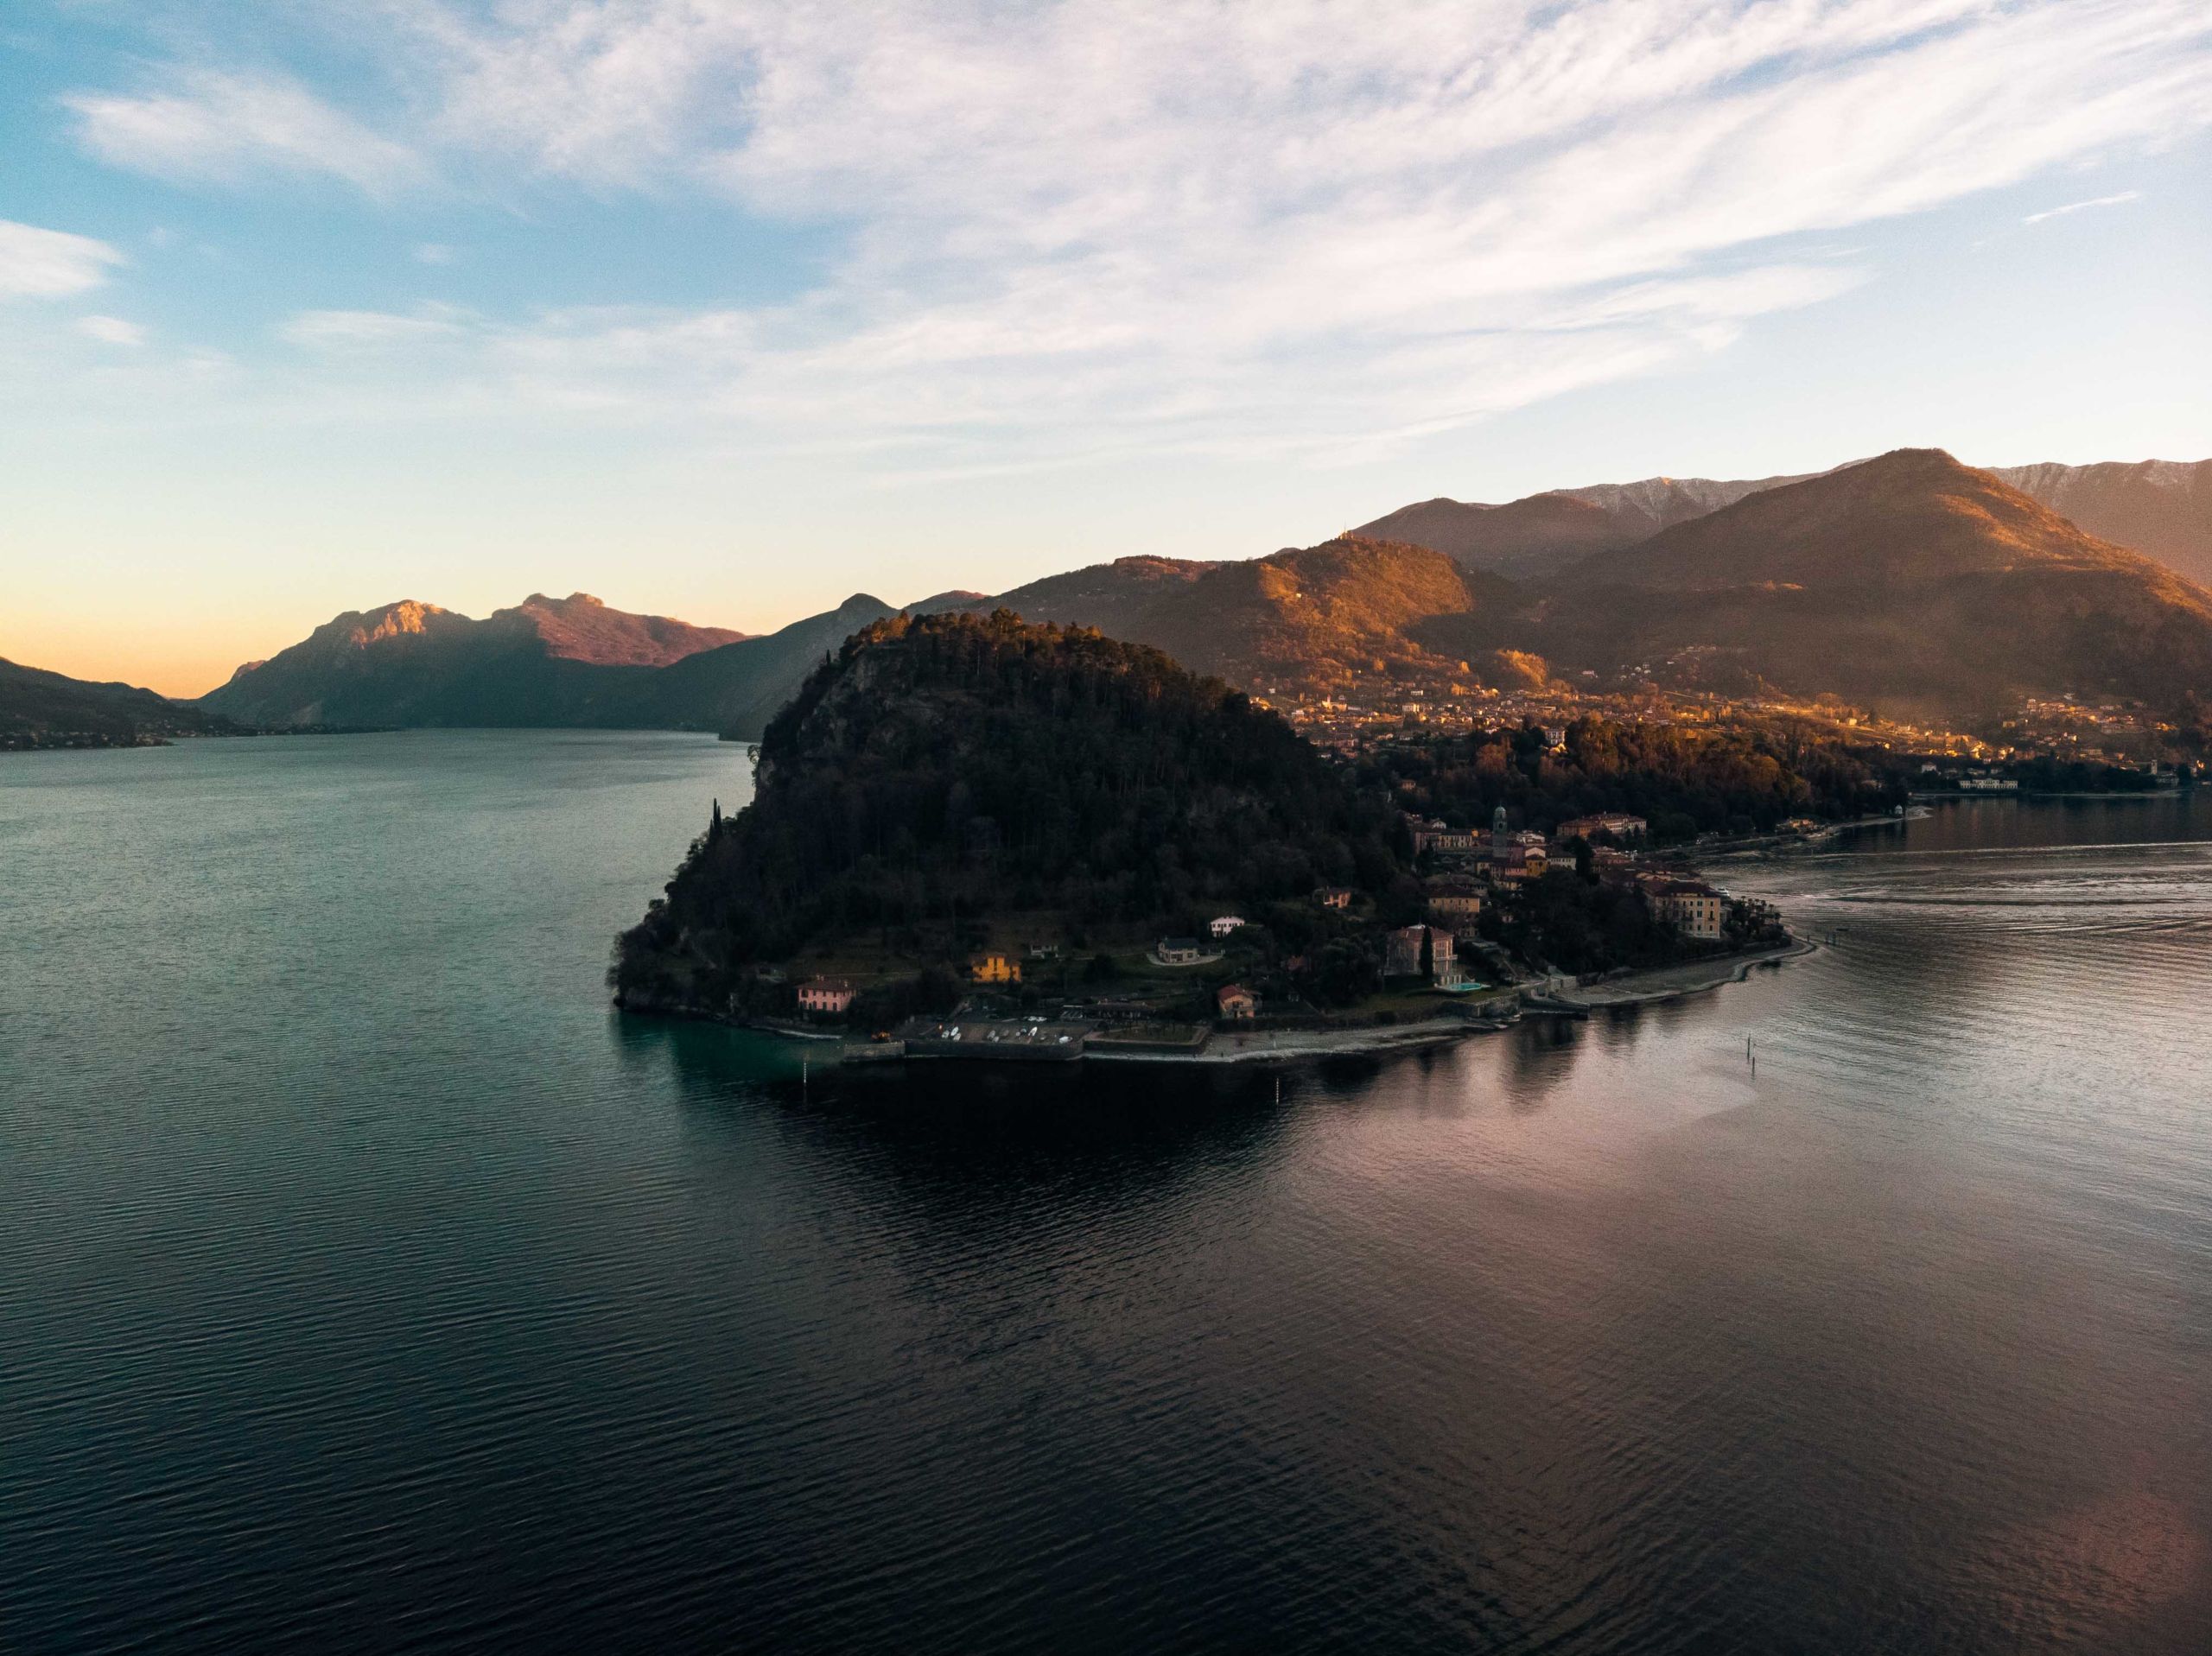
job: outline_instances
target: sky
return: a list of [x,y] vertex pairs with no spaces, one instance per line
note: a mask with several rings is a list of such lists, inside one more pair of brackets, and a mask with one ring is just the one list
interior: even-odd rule
[[1804,471],[1910,444],[1985,465],[2212,456],[2212,10],[2198,0],[1454,0],[1454,3],[747,0],[7,0],[0,33],[0,657],[196,695],[338,613],[411,597],[480,616],[537,590],[762,631],[865,591],[895,603],[956,587],[989,591],[1118,555],[1243,557],[1306,543],[1433,495],[1483,500],[1653,475],[1745,477]]

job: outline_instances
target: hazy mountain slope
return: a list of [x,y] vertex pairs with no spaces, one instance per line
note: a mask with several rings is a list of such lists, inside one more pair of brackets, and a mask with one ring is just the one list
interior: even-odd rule
[[1626,549],[1592,557],[1557,581],[1528,645],[1567,663],[1602,668],[1670,657],[1694,658],[1707,676],[1757,678],[1798,693],[1833,692],[1850,699],[1963,710],[2000,705],[2022,694],[2079,693],[2171,702],[2186,690],[2212,688],[2212,594],[2138,554],[2095,538],[1989,473],[1964,466],[1940,450],[1903,450],[1834,473],[1763,492]]
[[1139,555],[1046,577],[992,597],[976,599],[962,606],[980,613],[1001,606],[1034,621],[1094,627],[1111,637],[1138,642],[1156,625],[1154,618],[1189,596],[1190,589],[1210,572],[1224,566],[1215,562],[1177,560]]
[[696,626],[672,618],[631,613],[608,608],[599,598],[578,592],[562,600],[535,593],[513,608],[494,612],[487,622],[520,627],[542,640],[548,656],[601,665],[664,666],[699,652],[744,639],[749,635],[728,629]]
[[756,739],[809,674],[854,633],[897,612],[880,599],[857,593],[833,610],[803,619],[783,629],[689,657],[624,688],[615,704],[620,714],[603,721],[640,727],[710,729],[736,739]]
[[1652,478],[1629,484],[1592,485],[1542,492],[1500,504],[1459,502],[1440,498],[1399,509],[1362,527],[1357,533],[1433,548],[1469,567],[1521,578],[1551,573],[1590,555],[1633,544],[1663,529],[1722,508],[1750,494],[1803,479],[1793,476],[1745,480]]
[[990,594],[973,589],[958,588],[939,593],[920,600],[908,603],[903,606],[907,612],[915,615],[931,614],[970,609],[976,604],[990,598]]
[[1427,617],[1474,612],[1510,589],[1499,579],[1462,568],[1433,549],[1352,536],[1255,560],[1205,563],[1145,557],[1126,558],[1019,587],[970,608],[1007,608],[1030,620],[1096,627],[1110,636],[1160,648],[1188,669],[1243,684],[1275,681],[1319,689],[1389,662],[1434,663],[1411,629]]
[[1393,661],[1437,665],[1409,631],[1414,625],[1434,616],[1474,612],[1503,582],[1464,569],[1429,549],[1346,536],[1311,549],[1282,551],[1264,559],[1220,565],[1193,584],[1190,602],[1160,604],[1146,638],[1185,664],[1242,683],[1267,680],[1322,688]]
[[1599,505],[1562,493],[1545,493],[1497,505],[1458,502],[1440,498],[1401,509],[1360,528],[1358,535],[1432,548],[1466,567],[1512,575],[1541,570],[1638,539]]
[[1650,478],[1627,484],[1587,485],[1558,491],[1559,494],[1594,506],[1604,511],[1621,532],[1624,542],[1644,539],[1660,530],[1708,514],[1755,494],[1823,474],[1806,473],[1746,479]]
[[239,725],[190,704],[174,702],[149,690],[116,682],[92,682],[0,659],[0,749],[80,745],[130,745],[173,736],[238,733]]
[[2073,466],[2053,463],[1993,469],[1993,474],[2064,516],[2088,533],[2152,556],[2200,584],[2212,584],[2212,460],[2183,462],[2151,460]]
[[543,638],[516,610],[482,622],[415,600],[400,600],[370,611],[343,613],[267,661],[241,668],[224,687],[200,699],[201,707],[249,722],[275,726],[316,724],[357,726],[539,726],[578,723],[577,709],[605,676],[649,670],[610,667],[551,656]]

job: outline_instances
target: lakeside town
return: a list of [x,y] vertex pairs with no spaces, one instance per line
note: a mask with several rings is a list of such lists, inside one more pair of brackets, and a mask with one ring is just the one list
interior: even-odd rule
[[[844,973],[817,973],[791,985],[798,1018],[748,1020],[779,1032],[832,1042],[847,1064],[948,1058],[1006,1062],[1273,1063],[1434,1045],[1511,1024],[1526,1013],[1584,1016],[1594,1002],[1675,994],[1715,985],[1796,946],[1772,905],[1712,885],[1677,857],[1653,852],[1644,817],[1615,811],[1566,820],[1549,833],[1510,828],[1502,806],[1484,830],[1408,814],[1404,824],[1420,870],[1418,920],[1386,924],[1374,903],[1347,885],[1317,887],[1309,905],[1330,923],[1334,946],[1367,949],[1374,977],[1351,1007],[1319,1006],[1299,987],[1319,963],[1308,952],[1286,952],[1269,924],[1231,911],[1209,917],[1200,935],[1163,936],[1077,961],[1061,942],[1040,941],[984,949],[968,957],[959,1003],[949,1012],[915,1015],[872,1032],[847,1028],[866,983]],[[1673,945],[1667,968],[1576,974],[1519,955],[1500,940],[1496,922],[1554,873],[1573,874],[1587,890],[1635,906]],[[1811,834],[1821,826],[1807,819],[1787,830]]]
[[1668,686],[1670,671],[1684,664],[1666,662],[1632,668],[1613,684],[1585,672],[1584,682],[1548,677],[1521,688],[1475,683],[1465,676],[1422,676],[1403,670],[1355,676],[1330,693],[1313,696],[1257,682],[1249,688],[1258,704],[1274,708],[1317,746],[1353,755],[1408,734],[1527,723],[1557,733],[1579,718],[1642,719],[1693,727],[1758,719],[1793,720],[1830,737],[1917,756],[1955,773],[1966,765],[1995,765],[2045,757],[2065,762],[2130,767],[2172,777],[2190,744],[2189,726],[2133,704],[2066,696],[2030,697],[1973,730],[1881,714],[1830,696],[1800,697],[1772,691],[1739,695]]

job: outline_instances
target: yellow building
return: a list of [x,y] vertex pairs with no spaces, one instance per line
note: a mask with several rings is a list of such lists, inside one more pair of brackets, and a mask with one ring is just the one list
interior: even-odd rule
[[1460,876],[1446,876],[1428,882],[1426,897],[1428,913],[1433,917],[1449,920],[1470,920],[1479,915],[1483,905],[1482,888],[1474,879]]
[[1692,881],[1656,882],[1646,890],[1654,914],[1677,925],[1687,936],[1704,941],[1718,941],[1724,936],[1726,898],[1711,887]]
[[1004,984],[1021,981],[1021,971],[1020,964],[1003,953],[995,951],[972,957],[969,963],[972,982],[982,984]]

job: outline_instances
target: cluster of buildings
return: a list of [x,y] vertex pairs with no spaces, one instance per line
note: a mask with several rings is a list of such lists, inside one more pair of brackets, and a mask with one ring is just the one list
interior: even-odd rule
[[[1474,930],[1485,905],[1500,894],[1548,872],[1554,847],[1580,839],[1590,842],[1595,871],[1601,880],[1640,891],[1654,914],[1694,940],[1719,942],[1725,935],[1735,899],[1683,872],[1649,866],[1638,850],[1649,834],[1646,820],[1627,813],[1598,813],[1560,823],[1551,838],[1533,830],[1513,830],[1502,807],[1487,831],[1453,828],[1441,821],[1408,815],[1415,854],[1427,856],[1433,871],[1425,881],[1423,922],[1382,932],[1382,970],[1386,978],[1418,978],[1450,991],[1471,981],[1467,962],[1479,952],[1495,955],[1495,947],[1480,942]],[[1221,960],[1223,943],[1249,923],[1242,916],[1224,912],[1207,922],[1207,936],[1162,936],[1150,952],[1155,965],[1191,968]],[[855,999],[855,985],[846,977],[824,975],[809,979],[797,987],[801,1012],[833,1017],[845,1014]],[[967,961],[968,981],[981,989],[1007,988],[1022,983],[1022,961],[1014,953],[990,949]],[[1216,1017],[1228,1020],[1252,1019],[1260,1010],[1260,997],[1243,984],[1230,982],[1211,992]],[[1312,894],[1318,906],[1341,912],[1351,910],[1357,896],[1351,887],[1324,886]],[[1040,945],[1030,950],[1033,959],[1058,955],[1058,949]]]
[[1510,829],[1505,809],[1498,808],[1489,831],[1452,828],[1443,822],[1408,815],[1407,821],[1416,856],[1429,853],[1439,871],[1427,880],[1427,912],[1432,930],[1449,930],[1479,916],[1486,895],[1541,877],[1548,870],[1554,849],[1579,839],[1591,843],[1593,868],[1599,880],[1639,891],[1656,917],[1675,925],[1687,938],[1717,942],[1724,936],[1733,898],[1689,874],[1643,866],[1639,850],[1649,834],[1646,818],[1624,812],[1596,813],[1560,822],[1549,838],[1535,831]]
[[[2158,746],[2158,736],[2172,726],[2146,720],[2142,712],[2115,702],[2089,703],[2067,697],[2028,699],[2002,726],[2002,736],[2015,754],[2043,750],[2061,759],[2122,765],[2138,762]],[[1987,757],[1986,749],[1975,757]]]
[[[802,1013],[836,1017],[846,1014],[856,995],[857,987],[850,978],[826,974],[809,978],[797,985],[798,1006]],[[1021,961],[1002,950],[990,950],[970,957],[967,963],[968,981],[980,987],[1002,988],[1019,984],[1022,980]],[[1033,957],[1057,954],[1057,949],[1032,950]]]
[[1256,683],[1251,688],[1256,701],[1280,712],[1312,742],[1342,752],[1354,752],[1401,735],[1536,723],[1563,746],[1566,724],[1592,707],[1580,692],[1556,682],[1542,690],[1503,689],[1472,683],[1467,663],[1460,663],[1455,673],[1439,676],[1401,673],[1357,676],[1315,697],[1277,684]]
[[1455,829],[1440,821],[1408,815],[1406,819],[1415,856],[1433,853],[1433,860],[1462,877],[1472,871],[1491,886],[1510,885],[1542,876],[1549,868],[1553,846],[1580,838],[1592,842],[1601,866],[1628,864],[1634,859],[1624,847],[1639,845],[1649,834],[1644,818],[1624,813],[1600,813],[1561,822],[1550,838],[1535,830],[1510,830],[1503,805],[1495,812],[1491,830]]

